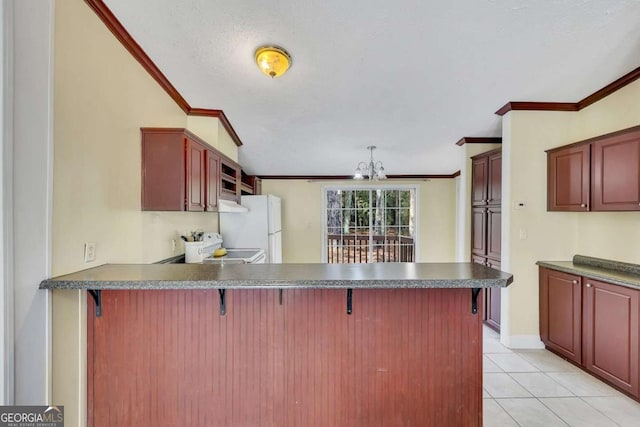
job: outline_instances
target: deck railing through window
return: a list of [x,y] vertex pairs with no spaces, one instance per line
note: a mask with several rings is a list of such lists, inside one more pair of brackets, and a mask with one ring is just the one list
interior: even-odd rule
[[327,263],[359,263],[382,262],[414,262],[414,239],[408,236],[386,235],[377,235],[371,236],[373,249],[372,247],[371,260],[369,257],[369,250],[370,236],[351,234],[346,235],[334,234],[329,234],[327,244]]

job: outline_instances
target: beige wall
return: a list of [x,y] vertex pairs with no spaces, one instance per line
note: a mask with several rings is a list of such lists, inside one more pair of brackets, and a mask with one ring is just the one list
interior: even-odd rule
[[[218,231],[217,215],[209,213],[163,212],[142,212],[140,207],[141,175],[140,127],[187,127],[232,158],[237,159],[237,150],[216,118],[189,118],[123,47],[82,0],[67,0],[55,2],[54,162],[52,275],[59,275],[107,263],[147,263],[184,253],[178,234],[194,229]],[[78,291],[59,291],[53,295],[53,402],[65,405],[66,426],[84,425],[85,407],[85,330],[86,294]],[[85,263],[83,259],[84,242],[97,243],[96,262]],[[172,239],[177,239],[177,249],[172,251]]]
[[[580,112],[556,112],[512,111],[503,118],[503,269],[515,274],[515,282],[503,294],[503,342],[514,347],[527,346],[534,343],[538,336],[538,274],[535,262],[539,260],[570,260],[575,253],[637,263],[640,258],[640,247],[637,243],[640,238],[640,212],[603,213],[546,212],[546,155],[545,150],[640,124],[640,80],[632,84]],[[527,204],[523,210],[514,210],[514,201],[523,201]],[[520,238],[521,229],[527,236],[525,240]]]
[[233,160],[237,162],[238,158],[238,148],[235,143],[222,124],[217,118],[202,116],[187,116],[186,121],[186,127],[192,132],[204,140],[210,145],[223,153]]
[[[315,263],[322,262],[323,188],[341,185],[368,185],[368,182],[338,181],[311,182],[304,180],[263,180],[262,187],[263,194],[273,194],[282,198],[283,262],[296,263],[310,262]],[[428,181],[409,181],[383,182],[380,186],[414,186],[418,188],[418,258],[418,262],[455,261],[456,183],[455,179],[435,179]]]

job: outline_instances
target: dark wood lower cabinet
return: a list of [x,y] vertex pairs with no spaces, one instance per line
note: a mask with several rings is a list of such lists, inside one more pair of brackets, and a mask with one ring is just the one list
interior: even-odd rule
[[640,310],[639,297],[639,291],[590,279],[584,278],[584,354],[583,359],[586,369],[603,378],[627,392],[639,396],[639,345],[638,338],[640,333],[639,314]]
[[482,426],[482,317],[471,313],[471,289],[370,289],[353,291],[353,315],[346,315],[346,290],[298,289],[284,291],[281,305],[278,290],[227,290],[225,316],[220,316],[218,290],[174,290],[102,291],[102,317],[94,317],[93,303],[88,297],[88,426],[351,426]]
[[[496,331],[500,332],[501,318],[501,288],[487,288],[487,294],[485,312],[485,323]],[[488,259],[486,265],[497,270],[501,269],[500,261]]]
[[547,348],[574,362],[593,374],[632,396],[640,400],[640,290],[625,287],[545,268],[540,268],[540,332],[541,338]]
[[567,273],[546,269],[540,269],[540,332],[541,338],[545,345],[571,360],[577,363],[582,363],[582,298],[581,277]]
[[[486,325],[499,332],[500,332],[501,312],[501,288],[486,288],[483,292],[484,294],[483,299],[484,303],[483,318]],[[472,262],[487,266],[495,269],[500,270],[501,266],[500,261],[495,260],[480,256],[472,255]]]

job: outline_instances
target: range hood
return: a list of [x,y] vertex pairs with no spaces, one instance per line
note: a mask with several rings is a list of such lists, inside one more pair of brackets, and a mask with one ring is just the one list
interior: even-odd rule
[[249,209],[233,201],[222,199],[218,199],[218,211],[225,213],[244,213],[249,211]]

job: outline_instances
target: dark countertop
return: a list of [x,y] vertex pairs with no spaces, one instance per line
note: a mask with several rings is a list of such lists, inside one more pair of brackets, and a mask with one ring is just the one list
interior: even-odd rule
[[638,265],[579,255],[575,255],[572,261],[538,261],[536,264],[542,267],[577,275],[618,285],[636,289],[640,289],[640,266]]
[[205,264],[108,264],[74,273],[45,280],[40,285],[41,289],[217,289],[288,288],[472,288],[505,287],[512,283],[514,276],[474,263],[378,263],[374,264],[251,264],[217,265]]

